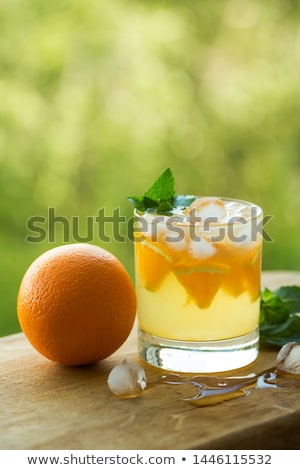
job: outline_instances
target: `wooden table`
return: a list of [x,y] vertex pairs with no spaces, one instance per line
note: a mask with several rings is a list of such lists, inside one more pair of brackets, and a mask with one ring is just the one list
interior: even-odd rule
[[[86,367],[66,367],[58,365],[40,356],[28,343],[22,333],[0,339],[0,407],[0,449],[9,449],[192,449],[299,449],[300,439],[300,380],[292,379],[287,388],[255,390],[248,396],[228,401],[216,406],[196,408],[183,401],[180,386],[162,385],[146,389],[141,397],[134,399],[120,399],[111,394],[106,384],[108,374],[112,367],[126,357],[130,360],[139,361],[136,349],[136,330],[134,329],[126,343],[111,357],[95,365]],[[272,289],[282,285],[300,284],[300,272],[277,272],[263,273],[263,285]],[[257,361],[239,374],[274,366],[277,352],[272,350],[262,350]],[[147,377],[151,380],[159,375],[157,369],[145,366]]]

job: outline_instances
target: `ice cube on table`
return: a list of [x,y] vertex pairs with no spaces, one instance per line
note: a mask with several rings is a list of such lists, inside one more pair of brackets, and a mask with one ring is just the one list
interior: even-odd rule
[[195,217],[200,218],[199,222],[203,222],[206,218],[216,218],[218,221],[226,216],[226,210],[224,202],[220,199],[216,197],[202,197],[197,199],[186,209],[185,213],[191,217],[191,218]]

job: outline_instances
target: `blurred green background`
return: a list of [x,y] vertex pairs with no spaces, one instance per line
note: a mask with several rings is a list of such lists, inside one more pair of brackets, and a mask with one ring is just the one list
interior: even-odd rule
[[[171,0],[167,1],[145,0],[0,0],[0,248],[1,252],[0,291],[0,336],[19,331],[16,315],[16,298],[20,282],[29,264],[42,252],[64,242],[63,231],[57,228],[53,242],[27,243],[27,220],[34,215],[47,216],[49,206],[70,221],[72,216],[79,216],[81,235],[85,230],[85,216],[96,216],[99,208],[105,207],[107,216],[118,206],[121,214],[128,216],[133,212],[126,196],[141,194],[166,167],[170,166],[176,178],[176,192],[235,197],[252,201],[262,206],[266,214],[275,216],[266,227],[274,242],[265,243],[263,269],[297,270],[300,266],[299,182],[300,168],[300,0]],[[93,241],[116,254],[133,276],[133,243],[103,243],[96,234]]]

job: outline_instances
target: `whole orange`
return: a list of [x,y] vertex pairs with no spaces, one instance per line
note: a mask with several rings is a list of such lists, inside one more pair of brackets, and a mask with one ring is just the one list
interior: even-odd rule
[[125,268],[116,257],[109,252],[97,246],[86,244],[68,244],[49,250],[36,259],[27,270],[22,281],[18,295],[17,306],[18,317],[22,330],[35,349],[48,358],[64,365],[79,365],[93,363],[109,356],[121,346],[128,336],[132,328],[136,313],[136,297],[133,284]]

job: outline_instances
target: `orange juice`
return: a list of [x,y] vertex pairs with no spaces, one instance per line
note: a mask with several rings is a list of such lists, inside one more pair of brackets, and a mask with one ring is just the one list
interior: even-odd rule
[[[136,289],[138,301],[138,310],[140,353],[146,361],[163,368],[191,372],[222,370],[239,367],[255,359],[258,352],[258,325],[259,321],[261,258],[262,237],[261,232],[262,212],[259,207],[246,202],[226,199],[210,198],[196,198],[189,208],[177,208],[172,214],[162,215],[151,212],[140,214],[136,211],[137,223],[135,243]],[[191,355],[195,358],[190,371],[188,365],[183,365]],[[177,361],[181,351],[182,365]],[[208,348],[212,354],[202,352]],[[169,360],[173,353],[177,359]],[[214,364],[208,365],[213,358]],[[156,356],[154,361],[148,359]],[[164,354],[168,359],[163,360]]]

